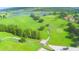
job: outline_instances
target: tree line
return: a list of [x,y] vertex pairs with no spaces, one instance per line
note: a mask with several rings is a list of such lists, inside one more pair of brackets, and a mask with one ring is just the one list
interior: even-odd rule
[[67,31],[69,35],[67,36],[65,37],[67,38],[69,38],[74,42],[70,45],[74,47],[75,47],[79,46],[79,30],[78,26],[74,26],[76,25],[76,23],[74,24],[70,22],[66,25],[69,27],[64,30]]
[[26,38],[38,39],[39,41],[40,37],[40,31],[36,31],[31,29],[27,29],[23,30],[16,25],[8,25],[0,24],[0,32],[6,32],[11,33],[18,36]]

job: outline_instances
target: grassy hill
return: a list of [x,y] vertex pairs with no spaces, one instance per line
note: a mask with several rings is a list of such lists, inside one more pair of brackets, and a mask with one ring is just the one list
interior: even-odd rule
[[[19,15],[15,16],[2,19],[0,17],[0,50],[9,50],[9,51],[13,50],[17,51],[15,50],[19,51],[23,50],[23,51],[27,50],[26,51],[30,50],[31,51],[35,51],[42,47],[40,43],[40,41],[44,39],[46,40],[48,37],[49,36],[47,31],[49,30],[49,24],[50,26],[50,41],[49,39],[48,44],[54,45],[67,46],[72,46],[70,45],[74,43],[71,38],[67,38],[66,36],[71,35],[66,31],[64,30],[67,29],[67,24],[70,23],[66,20],[63,20],[65,19],[59,17],[60,14],[54,15],[55,14],[40,15],[38,14],[41,13],[40,11],[44,12],[49,11],[47,12],[51,11],[51,12],[55,11],[59,12],[63,11],[63,12],[65,11],[66,12],[68,11],[75,12],[74,9],[75,8],[69,8],[71,9],[65,8],[39,8],[41,7],[37,8],[32,8],[34,9],[30,8],[25,8],[25,7],[23,8],[12,8],[3,10],[3,11],[7,11],[8,9],[9,13],[11,11],[16,11],[15,14],[18,10],[22,10],[21,13],[25,12],[26,11],[27,13],[26,9],[28,9],[30,13],[30,16],[26,15]],[[20,38],[25,40],[25,42],[17,42],[16,38],[12,38],[15,37]],[[36,16],[33,16],[32,18],[31,13],[34,12]],[[11,38],[6,38],[9,37]]]
[[[65,36],[69,34],[63,30],[65,29],[63,28],[66,28],[67,21],[62,19],[57,18],[56,16],[50,15],[48,16],[42,16],[41,18],[45,19],[44,20],[44,22],[43,23],[39,23],[33,20],[31,17],[27,16],[21,16],[10,18],[5,19],[1,20],[0,19],[0,24],[3,24],[8,26],[9,25],[16,25],[21,29],[23,30],[28,28],[34,30],[38,31],[36,30],[41,26],[45,26],[45,24],[50,24],[51,26],[51,31],[50,35],[51,37],[49,41],[49,44],[56,45],[70,46],[71,44],[72,43],[73,43],[71,39],[66,38]],[[12,38],[8,39],[6,39],[0,43],[0,50],[37,50],[41,47],[40,42],[40,40],[44,39],[47,39],[48,35],[47,31],[47,27],[46,29],[45,27],[43,31],[40,31],[40,35],[41,39],[39,40],[35,39],[26,38],[25,37],[26,41],[25,43],[17,43],[12,41],[11,42]],[[11,34],[10,34],[6,32],[4,33],[5,32],[0,32],[0,36],[1,34],[0,38],[4,39],[6,35],[6,37],[7,37],[16,36]]]

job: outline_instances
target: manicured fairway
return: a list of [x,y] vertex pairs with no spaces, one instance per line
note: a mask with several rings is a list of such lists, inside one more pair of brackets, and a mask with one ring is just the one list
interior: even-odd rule
[[70,35],[65,31],[63,30],[66,29],[67,26],[66,26],[68,22],[65,20],[57,18],[53,16],[45,16],[44,19],[46,20],[45,23],[49,23],[51,26],[51,31],[50,29],[51,34],[50,32],[51,38],[49,41],[49,44],[55,45],[59,45],[70,46],[73,42],[72,43],[71,39],[66,38],[67,35]]
[[[40,17],[44,19],[44,22],[43,23],[39,23],[33,20],[31,17],[27,16],[17,16],[12,18],[8,18],[6,19],[0,20],[0,24],[11,25],[16,25],[23,30],[27,28],[31,28],[32,30],[36,30],[41,26],[45,26],[45,24],[50,24],[51,25],[50,36],[51,36],[49,41],[48,42],[49,44],[56,45],[61,45],[68,46],[72,45],[70,44],[74,42],[70,41],[72,40],[65,37],[69,34],[63,30],[66,28],[67,21],[59,18],[56,17],[58,16],[49,15],[47,16],[42,16]],[[19,50],[17,51],[22,50],[28,50],[32,51],[30,50],[34,51],[37,50],[41,47],[40,42],[40,40],[45,39],[47,39],[48,35],[47,30],[48,32],[48,28],[47,27],[42,31],[40,31],[40,33],[41,39],[39,40],[27,38],[25,38],[26,40],[26,42],[22,43],[18,43],[14,41],[12,40],[14,39],[8,38],[10,39],[6,39],[0,42],[0,50]],[[14,37],[12,36],[19,37],[14,35],[13,34],[4,32],[0,32],[0,38],[3,39],[6,37]]]

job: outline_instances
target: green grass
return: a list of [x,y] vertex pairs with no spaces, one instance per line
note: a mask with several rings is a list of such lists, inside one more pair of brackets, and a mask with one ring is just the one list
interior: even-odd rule
[[[0,32],[0,50],[7,51],[14,51],[12,50],[17,51],[33,51],[37,50],[41,47],[39,43],[39,40],[32,39],[26,38],[26,42],[22,43],[16,41],[16,39],[12,38],[15,36],[9,33],[4,32]],[[6,38],[8,37],[13,37],[11,38]]]
[[28,40],[24,43],[17,43],[10,40],[12,39],[8,40],[10,39],[6,40],[2,42],[0,42],[0,50],[7,51],[35,51],[39,49],[40,47],[39,41],[31,40],[26,39]]
[[0,20],[0,25],[1,23],[7,25],[14,24],[23,29],[30,28],[35,30],[39,25],[42,25],[34,21],[31,17],[27,16],[18,16],[20,17],[17,16],[15,17],[2,20]]
[[11,34],[12,33],[0,32],[0,38],[11,37],[15,36]]
[[[29,28],[33,29],[31,30],[36,30],[41,26],[45,26],[45,24],[50,24],[51,26],[51,28],[50,33],[51,31],[50,35],[51,37],[48,43],[54,45],[58,45],[69,46],[73,43],[71,39],[65,37],[68,35],[70,35],[65,31],[63,30],[68,26],[66,26],[68,22],[65,20],[58,18],[56,18],[58,17],[53,15],[49,15],[47,16],[42,16],[40,17],[44,19],[44,22],[42,23],[38,23],[31,18],[32,17],[26,16],[17,16],[12,18],[8,18],[6,19],[0,20],[0,24],[10,25],[11,24],[16,25],[23,30]],[[30,50],[28,51],[33,51],[37,50],[41,47],[39,41],[40,43],[40,40],[38,40],[26,38],[26,42],[24,43],[17,43],[11,39],[5,39],[4,41],[0,42],[0,50],[10,50],[8,51],[12,50],[16,50],[15,51],[17,50],[19,51],[24,50],[22,51],[28,50],[26,51]],[[43,31],[40,31],[41,35],[41,40],[43,39],[47,39],[48,36],[47,29],[46,27]],[[12,33],[0,32],[0,38],[4,39],[6,37],[12,37],[15,35],[10,34]]]
[[70,46],[73,42],[72,43],[71,39],[65,37],[68,35],[70,35],[65,31],[63,30],[68,26],[66,26],[68,22],[66,20],[60,19],[56,17],[52,16],[54,17],[50,16],[46,16],[44,17],[43,17],[45,21],[44,24],[49,23],[51,26],[51,32],[50,30],[51,34],[50,32],[51,37],[49,41],[49,44],[56,45]]

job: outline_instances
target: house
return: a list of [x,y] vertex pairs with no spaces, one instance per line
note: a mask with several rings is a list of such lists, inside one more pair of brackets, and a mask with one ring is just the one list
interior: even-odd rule
[[68,15],[64,17],[64,19],[70,21],[71,22],[75,22],[75,20],[73,16],[72,15]]

